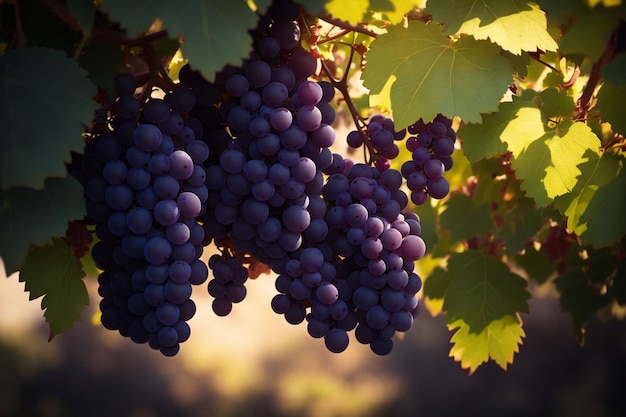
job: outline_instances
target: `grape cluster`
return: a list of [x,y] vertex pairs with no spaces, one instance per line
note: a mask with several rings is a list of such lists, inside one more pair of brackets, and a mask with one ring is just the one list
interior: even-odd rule
[[[449,190],[442,173],[451,167],[455,136],[449,120],[440,115],[429,124],[420,122],[397,132],[392,119],[376,114],[346,138],[349,147],[366,147],[367,163],[357,163],[331,150],[335,142],[334,84],[318,77],[319,59],[301,46],[300,6],[289,0],[276,0],[253,31],[254,51],[239,67],[227,66],[209,82],[188,64],[179,70],[180,83],[162,99],[152,98],[140,103],[133,78],[123,74],[114,81],[118,97],[109,118],[107,132],[89,140],[83,161],[88,214],[100,241],[92,250],[97,266],[104,271],[99,277],[103,325],[170,355],[176,354],[180,344],[190,336],[187,322],[195,312],[195,303],[190,299],[192,286],[207,282],[214,313],[224,317],[247,296],[246,284],[262,262],[277,274],[271,308],[292,324],[305,323],[311,337],[323,339],[328,351],[341,352],[347,348],[352,330],[358,342],[369,345],[374,354],[385,355],[392,351],[394,333],[409,330],[419,309],[417,296],[423,282],[414,270],[414,262],[426,254],[419,217],[408,209],[410,201],[421,205],[428,195],[442,199]],[[414,157],[398,171],[390,163],[401,153],[397,142],[405,140]],[[208,265],[199,259],[205,246],[212,242],[219,251],[208,258]],[[411,199],[403,189],[406,184],[411,192]]]
[[210,154],[208,144],[195,139],[197,133],[187,125],[183,115],[195,105],[195,96],[183,90],[172,91],[163,99],[151,98],[142,105],[134,94],[136,87],[134,78],[128,74],[121,74],[115,79],[114,86],[119,96],[113,104],[107,133],[92,137],[88,142],[83,160],[84,181],[88,221],[94,224],[98,241],[91,252],[97,267],[103,271],[98,278],[99,285],[101,320],[106,329],[116,330],[138,343],[147,343],[167,356],[176,355],[181,343],[188,339],[191,330],[186,322],[195,314],[196,306],[191,299],[192,285],[202,284],[208,279],[207,265],[199,259],[203,252],[205,234],[202,225],[196,220],[205,210],[208,191],[205,186],[206,174],[203,164]]
[[451,168],[453,163],[452,156],[455,145],[456,135],[451,126],[452,120],[442,115],[437,115],[431,123],[424,123],[421,119],[406,129],[411,135],[406,142],[406,147],[412,154],[412,160],[406,161],[402,166],[401,171],[411,192],[411,201],[418,206],[427,202],[428,196],[438,199],[444,198],[449,192],[449,183],[442,175]]

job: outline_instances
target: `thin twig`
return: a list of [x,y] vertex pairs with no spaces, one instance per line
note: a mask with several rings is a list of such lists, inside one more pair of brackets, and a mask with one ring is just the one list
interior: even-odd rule
[[596,88],[600,81],[602,76],[602,69],[605,65],[613,60],[617,49],[617,42],[616,37],[613,37],[611,41],[607,46],[601,57],[593,64],[587,84],[580,98],[577,103],[577,109],[579,113],[575,120],[581,120],[585,119],[590,108],[590,103]]
[[361,33],[374,38],[377,38],[378,36],[376,33],[366,28],[361,24],[356,25],[358,26],[353,26],[346,22],[338,20],[334,18],[329,15],[321,15],[323,16],[318,16],[321,20],[338,27],[349,31]]

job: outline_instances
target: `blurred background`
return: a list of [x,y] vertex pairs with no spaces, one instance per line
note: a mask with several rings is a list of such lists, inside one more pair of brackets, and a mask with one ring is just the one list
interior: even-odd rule
[[48,329],[40,309],[40,299],[29,302],[22,283],[14,276],[0,276],[0,416],[85,417],[120,417],[195,416],[228,417],[242,416],[309,417],[445,416],[626,417],[626,322],[614,320],[605,322],[595,319],[588,324],[585,347],[577,345],[569,316],[561,313],[550,283],[534,289],[529,314],[522,317],[527,338],[506,372],[492,362],[482,366],[471,376],[448,356],[451,335],[442,316],[433,317],[424,309],[404,338],[396,341],[393,353],[381,358],[353,339],[348,350],[338,355],[326,351],[322,341],[308,336],[305,325],[292,326],[270,310],[269,302],[275,293],[272,276],[265,275],[247,284],[249,296],[226,317],[219,318],[212,313],[204,285],[193,289],[199,311],[189,323],[193,333],[176,357],[170,358],[101,327],[93,318],[99,301],[95,278],[86,278],[92,302],[73,329],[48,342]]

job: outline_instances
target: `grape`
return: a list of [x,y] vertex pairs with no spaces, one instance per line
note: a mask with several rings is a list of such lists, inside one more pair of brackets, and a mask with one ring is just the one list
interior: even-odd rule
[[323,91],[321,86],[316,82],[307,80],[302,83],[298,88],[298,95],[300,102],[304,105],[314,105],[318,104],[321,100],[323,95]]
[[268,84],[270,80],[271,74],[271,67],[264,61],[260,60],[256,60],[250,62],[244,66],[243,70],[244,76],[248,79],[249,85],[255,88],[261,88]]
[[226,80],[225,87],[227,92],[232,96],[236,97],[240,97],[247,93],[250,85],[248,79],[244,76],[240,74],[234,74]]
[[263,88],[262,93],[262,98],[263,102],[271,107],[278,107],[283,105],[286,101],[289,93],[287,87],[283,83],[275,81],[271,81]]
[[347,348],[349,341],[348,335],[346,331],[338,328],[335,328],[330,330],[326,333],[324,342],[329,351],[335,353],[339,353],[343,351]]
[[296,22],[288,20],[280,20],[275,22],[270,29],[270,35],[276,39],[282,49],[290,49],[296,46],[300,41],[301,34],[299,25]]
[[127,96],[132,95],[135,91],[137,85],[135,78],[131,74],[127,73],[122,73],[117,75],[116,75],[113,81],[113,86],[114,90],[118,96]]
[[163,123],[169,118],[170,114],[170,105],[162,99],[154,99],[154,98],[147,101],[144,105],[142,112],[143,115],[149,123],[157,124]]
[[138,149],[144,152],[151,152],[157,149],[161,145],[162,139],[162,134],[158,127],[152,124],[142,124],[135,129],[133,134],[133,138],[134,142]]

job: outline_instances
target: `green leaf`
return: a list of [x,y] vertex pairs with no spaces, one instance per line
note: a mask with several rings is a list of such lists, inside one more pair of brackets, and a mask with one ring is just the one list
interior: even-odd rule
[[82,36],[80,32],[75,30],[69,25],[57,16],[53,11],[53,7],[41,0],[20,0],[19,8],[20,12],[20,16],[24,34],[25,46],[30,47],[42,47],[62,50],[71,57]]
[[516,255],[514,259],[515,263],[525,269],[529,278],[534,280],[538,283],[541,284],[545,283],[556,270],[554,263],[549,260],[545,252],[545,251],[535,249],[535,248],[531,246],[526,248],[523,254]]
[[460,319],[467,324],[471,333],[480,333],[492,322],[508,315],[514,315],[518,312],[528,313],[528,307],[527,300],[531,297],[526,288],[526,281],[518,275],[509,271],[506,265],[495,258],[477,251],[470,250],[463,253],[455,253],[449,258],[447,272],[450,276],[450,281],[445,292],[443,309],[447,311],[446,321],[449,325]]
[[66,175],[66,168],[64,162],[70,162],[70,151],[80,152],[85,145],[82,139],[83,127],[91,122],[97,105],[92,99],[96,94],[96,89],[87,78],[87,73],[74,61],[58,50],[38,48],[24,48],[10,51],[0,56],[0,124],[3,136],[0,145],[0,188],[5,189],[15,186],[42,188],[46,177],[53,176],[62,177]]
[[614,86],[619,87],[626,87],[626,75],[623,69],[626,67],[626,53],[621,52],[616,54],[613,60],[602,67],[602,77],[604,81]]
[[19,276],[19,280],[25,283],[25,290],[30,292],[29,299],[33,300],[43,296],[40,307],[45,311],[44,316],[49,324],[50,332],[49,340],[73,326],[74,321],[80,319],[80,311],[90,303],[86,287],[82,279],[85,275],[82,269],[80,261],[69,246],[61,238],[53,238],[52,243],[41,247],[35,246],[31,248]]
[[84,35],[91,35],[96,11],[93,0],[66,0],[67,7],[71,15],[75,17]]
[[522,250],[529,239],[533,237],[538,230],[543,226],[544,219],[541,213],[529,199],[523,199],[521,200],[509,202],[502,215],[503,223],[503,227],[495,232],[495,236],[505,242],[507,254],[511,255]]
[[440,267],[436,267],[427,278],[424,283],[424,295],[432,299],[443,299],[450,282],[452,275],[447,273],[446,270]]
[[599,111],[602,121],[610,123],[613,131],[617,133],[626,134],[626,106],[623,105],[623,99],[626,95],[626,86],[618,87],[606,82],[602,86],[597,95],[597,103],[594,107],[594,109]]
[[514,353],[519,352],[519,348],[525,335],[520,319],[514,315],[506,315],[501,318],[493,321],[479,333],[470,332],[470,326],[461,320],[448,324],[449,331],[458,328],[451,340],[453,346],[450,351],[450,356],[460,363],[463,369],[469,369],[470,375],[482,364],[491,359],[506,371],[508,364],[513,362]]
[[[590,243],[596,247],[608,245],[615,243],[626,234],[626,194],[626,171],[624,168],[625,157],[611,156],[618,159],[619,172],[613,179],[597,189],[595,193],[592,197],[585,211],[580,218],[580,222],[586,224],[587,228],[580,236],[583,241]],[[602,159],[609,157],[609,155],[605,155]]]
[[552,118],[563,117],[567,116],[575,110],[575,104],[573,99],[568,95],[566,90],[559,90],[553,87],[549,87],[542,91],[540,95],[541,105],[541,109],[547,118]]
[[124,54],[120,46],[107,41],[95,40],[86,48],[79,58],[79,64],[89,72],[89,79],[96,85],[106,91],[110,97],[117,97],[113,89],[112,81],[116,75],[123,71]]
[[556,198],[553,205],[565,216],[567,216],[567,226],[569,230],[575,233],[579,236],[587,230],[588,225],[580,219],[586,211],[590,202],[598,190],[617,176],[620,171],[623,164],[622,159],[611,154],[606,153],[601,158],[596,154],[590,152],[588,161],[580,165],[581,174],[575,187],[572,192]]
[[397,127],[402,129],[420,119],[431,120],[439,113],[451,116],[455,115],[467,122],[479,122],[481,113],[497,111],[499,101],[512,81],[512,68],[508,60],[499,54],[499,48],[486,41],[478,41],[470,37],[464,37],[457,42],[452,42],[436,24],[410,21],[407,28],[400,25],[390,27],[388,33],[379,36],[371,45],[366,55],[367,63],[362,76],[365,87],[369,89],[371,94],[381,94],[386,86],[390,86],[388,97],[383,97],[380,102],[388,101]]
[[484,115],[482,123],[471,123],[461,126],[458,131],[458,137],[461,138],[464,152],[471,162],[476,162],[482,159],[489,158],[499,153],[503,153],[507,151],[507,146],[500,138],[507,128],[510,122],[518,117],[518,112],[527,107],[535,107],[532,103],[520,100],[514,100],[513,102],[501,104],[498,112]]
[[65,178],[47,178],[44,190],[21,187],[12,188],[7,191],[0,191],[0,255],[3,259],[7,276],[19,269],[25,258],[30,245],[44,245],[49,243],[52,236],[61,236],[65,233],[69,220],[84,218],[85,212],[85,205],[82,186],[72,177]]
[[554,280],[557,289],[560,293],[560,302],[562,310],[571,314],[576,333],[580,343],[583,343],[584,330],[584,326],[587,320],[601,307],[606,304],[609,300],[590,285],[588,278],[582,271],[568,271]]
[[[227,64],[240,65],[243,59],[248,56],[252,49],[252,40],[248,31],[256,27],[258,16],[244,0],[214,0],[210,2],[202,0],[190,0],[185,3],[185,7],[181,7],[179,3],[166,0],[138,0],[130,2],[126,0],[103,0],[100,8],[127,30],[130,36],[137,36],[148,29],[157,18],[161,21],[163,29],[167,30],[170,37],[181,39],[181,50],[193,68],[200,71],[206,79],[213,80],[216,72],[220,70]],[[268,7],[268,1],[258,2],[256,2],[260,14]]]
[[612,8],[596,7],[592,9],[582,6],[576,7],[575,5],[568,10],[572,16],[571,23],[566,29],[562,37],[559,41],[559,49],[561,54],[566,55],[573,55],[580,54],[589,56],[593,61],[597,61],[602,55],[606,49],[613,32],[619,24],[620,16],[616,9]]
[[457,193],[450,196],[446,203],[445,210],[440,216],[440,224],[448,230],[453,240],[469,239],[478,236],[484,236],[490,232],[493,226],[490,207],[487,204],[475,205],[470,197],[466,195]]
[[434,19],[445,24],[445,32],[450,35],[458,33],[473,35],[476,39],[489,39],[511,53],[519,55],[524,51],[556,51],[558,46],[547,30],[547,22],[545,14],[537,5],[532,4],[525,0],[483,0],[479,2],[472,0],[438,0],[427,3],[427,11],[432,15]]
[[587,151],[599,152],[600,141],[590,128],[581,122],[573,122],[566,120],[552,126],[544,124],[538,108],[521,108],[517,113],[518,117],[510,122],[500,138],[508,144],[509,149],[513,154],[512,167],[516,172],[517,178],[523,181],[521,187],[528,197],[534,198],[536,203],[541,207],[547,206],[556,197],[570,192],[574,187],[581,172],[577,167],[588,159],[584,156]]

